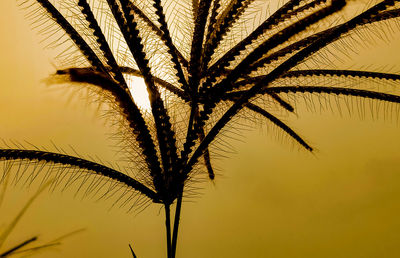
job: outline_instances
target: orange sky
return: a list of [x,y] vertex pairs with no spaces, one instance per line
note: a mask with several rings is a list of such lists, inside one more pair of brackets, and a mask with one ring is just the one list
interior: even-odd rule
[[[308,112],[300,106],[297,119],[287,121],[318,149],[314,154],[310,154],[281,139],[280,134],[268,129],[244,132],[247,143],[233,142],[236,152],[231,158],[217,161],[218,174],[214,183],[202,183],[202,194],[184,203],[180,237],[178,245],[178,257],[380,257],[399,257],[400,205],[400,139],[398,122],[367,118],[359,119],[357,114],[340,116],[325,112]],[[0,106],[0,139],[26,141],[51,148],[51,141],[66,149],[70,144],[81,153],[97,155],[105,160],[114,161],[115,157],[107,134],[112,131],[91,105],[77,95],[71,100],[61,87],[47,86],[40,82],[54,71],[47,53],[13,1],[3,0],[0,4],[0,55],[0,77],[1,83]],[[65,240],[59,248],[41,253],[40,257],[130,257],[127,243],[132,242],[139,257],[165,257],[163,211],[156,204],[138,214],[126,214],[125,210],[116,208],[108,210],[110,203],[88,199],[73,198],[73,192],[56,192],[42,195],[28,212],[14,232],[6,246],[39,234],[44,242],[78,228],[86,227],[86,232]],[[381,44],[375,49],[363,52],[352,60],[379,67],[388,64],[395,67],[392,71],[400,71],[400,35],[390,44]],[[0,226],[5,225],[34,191],[18,185],[9,190],[4,206],[0,207]],[[398,118],[400,112],[393,111]]]

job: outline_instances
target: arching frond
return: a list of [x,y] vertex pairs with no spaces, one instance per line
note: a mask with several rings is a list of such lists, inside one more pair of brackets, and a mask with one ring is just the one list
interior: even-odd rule
[[92,12],[87,0],[78,0],[78,4],[82,9],[82,13],[85,17],[89,24],[89,28],[93,29],[93,34],[97,39],[96,41],[99,43],[100,47],[99,47],[103,53],[108,65],[111,69],[110,69],[113,74],[113,79],[115,79],[123,88],[128,89],[128,87],[115,58],[103,33],[97,21]]
[[[128,3],[130,7],[140,18],[144,20],[149,27],[157,34],[160,38],[163,37],[164,33],[161,28],[160,28],[151,21],[138,7],[131,2]],[[168,48],[174,53],[170,54],[176,55],[183,66],[187,68],[188,66],[188,62],[182,54],[175,46],[172,42],[168,44]]]
[[312,151],[313,149],[310,145],[306,143],[306,141],[301,138],[297,133],[283,122],[273,115],[267,111],[256,105],[251,103],[247,103],[246,106],[249,109],[263,116],[271,122],[277,126],[285,132],[307,150]]
[[76,45],[82,53],[94,68],[100,71],[106,72],[103,65],[92,49],[76,30],[64,17],[48,0],[36,0],[48,13],[65,32],[71,39]]
[[187,89],[188,87],[182,68],[182,67],[178,59],[178,56],[176,48],[173,43],[166,22],[163,8],[161,4],[161,0],[155,0],[153,6],[155,7],[157,16],[158,16],[158,21],[160,24],[160,29],[162,33],[161,39],[162,38],[163,39],[165,43],[168,48],[168,52],[171,56],[172,58],[171,59],[174,64],[174,68],[177,72],[178,81],[182,86],[182,87]]
[[290,71],[284,74],[282,77],[289,77],[312,76],[336,76],[341,77],[339,76],[350,77],[357,77],[364,78],[379,79],[399,81],[400,79],[400,75],[398,74],[389,73],[373,72],[368,71],[350,70],[338,70],[318,69],[312,69],[308,70],[300,70]]
[[[171,127],[170,120],[159,92],[157,88],[155,87],[147,60],[143,51],[143,47],[134,17],[127,0],[121,1],[121,5],[122,13],[118,4],[112,0],[108,0],[110,7],[123,34],[131,52],[144,78],[149,94],[151,109],[156,125],[157,135],[163,167],[165,173],[172,173],[177,160],[175,137]],[[124,18],[122,15],[123,11]]]
[[148,167],[153,178],[153,182],[156,189],[161,189],[163,188],[161,176],[162,177],[161,169],[156,152],[154,143],[151,137],[149,130],[139,109],[132,99],[129,92],[123,89],[112,80],[101,73],[85,68],[79,68],[75,69],[58,70],[58,74],[66,74],[70,77],[68,79],[72,82],[89,83],[109,92],[115,97],[115,101],[117,102],[130,126],[137,142],[138,142],[142,153],[145,158]]
[[328,94],[341,95],[361,97],[366,98],[396,103],[400,103],[400,96],[385,93],[377,92],[366,90],[355,89],[332,87],[304,86],[290,86],[286,87],[273,87],[265,89],[263,92],[267,92],[269,91],[277,93],[286,93],[290,92],[295,93],[314,93],[318,94],[323,93]]
[[130,177],[125,174],[105,166],[91,161],[80,158],[75,157],[68,155],[49,152],[34,150],[8,149],[0,149],[0,160],[26,160],[35,161],[58,164],[70,166],[89,171],[90,173],[94,173],[108,178],[114,180],[123,184],[127,187],[139,192],[149,198],[155,202],[159,202],[160,200],[156,193],[141,183]]
[[[218,101],[218,100],[224,92],[230,91],[234,86],[233,82],[240,78],[243,73],[248,73],[250,65],[255,61],[267,51],[271,49],[271,45],[273,47],[282,43],[286,39],[303,30],[312,24],[317,22],[331,14],[339,10],[344,7],[344,2],[340,1],[336,2],[334,1],[327,7],[323,8],[320,10],[293,24],[281,32],[276,34],[264,42],[241,61],[239,65],[236,66],[222,82],[215,86],[210,89],[210,95]],[[211,106],[205,110],[212,109],[214,105],[211,100],[211,102],[205,104]],[[203,119],[206,119],[207,112],[204,112],[204,116]],[[278,73],[277,68],[272,72]],[[290,62],[294,67],[295,64],[296,63]]]

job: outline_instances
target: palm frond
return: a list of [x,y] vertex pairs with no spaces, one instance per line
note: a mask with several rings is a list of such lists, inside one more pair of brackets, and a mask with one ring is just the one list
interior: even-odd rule
[[296,132],[283,122],[279,119],[267,111],[256,105],[251,103],[247,103],[245,107],[261,115],[277,126],[285,132],[307,150],[311,151],[314,149],[308,144],[307,144],[305,140],[300,137]]
[[[142,11],[136,5],[131,2],[127,3],[136,15],[137,14],[140,18],[144,20],[147,25],[155,32],[155,34],[161,38],[163,37],[164,33],[161,28],[158,27],[150,18],[146,16],[146,14]],[[172,42],[168,46],[171,52],[174,52],[170,55],[176,55],[183,66],[187,68],[188,66],[188,62],[183,55],[176,47]]]
[[289,93],[287,92],[296,93],[311,93],[322,94],[320,93],[338,95],[353,96],[367,98],[381,101],[385,101],[395,103],[400,103],[400,96],[380,92],[376,92],[368,90],[355,89],[334,87],[303,86],[290,86],[286,87],[273,87],[263,90],[264,93],[269,91],[277,93]]
[[128,87],[115,58],[103,33],[97,21],[92,12],[87,0],[78,0],[78,4],[82,9],[82,13],[85,17],[89,24],[89,28],[93,29],[93,34],[97,39],[96,41],[99,43],[100,47],[99,47],[103,54],[107,62],[107,65],[112,69],[110,69],[113,74],[113,79],[115,79],[123,88],[128,89]]
[[257,61],[252,64],[252,69],[254,70],[260,67],[264,67],[281,58],[294,53],[308,46],[318,39],[326,36],[335,30],[339,29],[339,27],[346,28],[349,30],[344,32],[339,36],[333,39],[330,43],[346,37],[349,33],[350,34],[358,28],[369,24],[373,24],[378,22],[392,19],[400,17],[400,9],[395,9],[393,10],[389,10],[377,13],[375,13],[367,18],[363,18],[355,20],[353,18],[351,28],[347,25],[350,21],[333,27],[311,35],[305,38],[290,44],[287,46],[271,54],[261,58]]
[[[209,144],[213,141],[220,131],[231,119],[235,115],[244,107],[251,98],[258,94],[262,87],[260,84],[256,84],[236,101],[231,108],[228,109],[225,113],[209,132],[194,152],[187,165],[185,173],[187,173],[197,161]],[[300,62],[300,60],[304,60],[306,54],[310,55],[317,50],[318,47],[322,48],[325,42],[319,42],[325,40],[329,42],[329,37],[320,39],[312,45],[298,53],[273,70],[272,72],[268,74],[268,78],[266,81],[270,82]],[[228,83],[238,78],[239,68],[246,70],[245,65],[255,56],[255,50],[230,73],[231,78],[228,77],[218,85],[212,88],[212,96],[220,96],[219,102],[222,99],[220,91],[225,92],[230,91],[233,85]],[[331,5],[303,19],[309,19],[311,23],[316,22],[325,17],[343,8],[345,3],[341,1],[336,2],[332,2]],[[204,110],[201,114],[201,120],[206,121],[215,106],[215,103],[212,99],[210,102],[206,102]],[[303,29],[310,24],[306,24],[298,23],[298,29]],[[375,9],[383,8],[379,6]],[[257,49],[262,50],[262,47]]]
[[146,196],[155,202],[159,202],[160,200],[155,192],[146,186],[132,178],[121,172],[117,171],[113,169],[97,163],[87,160],[69,155],[50,152],[34,150],[8,149],[0,149],[0,160],[25,160],[34,161],[57,164],[73,167],[80,169],[85,170],[91,173],[103,176],[107,178],[112,179],[127,186],[129,188],[133,190],[137,191]]
[[350,70],[338,70],[318,69],[312,69],[308,70],[300,70],[290,71],[286,73],[282,76],[283,78],[288,77],[312,76],[334,76],[341,77],[339,76],[348,77],[356,77],[365,78],[380,79],[398,81],[400,80],[400,75],[391,73],[373,72],[368,71]]
[[[241,15],[244,11],[254,0],[232,0],[225,9],[220,16],[216,19],[215,24],[211,24],[212,20],[210,18],[210,23],[213,29],[207,36],[208,38],[204,47],[203,62],[202,60],[203,66],[202,71],[205,71],[208,66],[211,57],[214,53],[222,39],[226,34],[234,23],[239,19]],[[209,29],[211,29],[210,25]]]
[[106,72],[103,65],[100,60],[89,45],[86,42],[76,30],[64,17],[48,0],[36,0],[48,13],[56,23],[60,26],[76,45],[82,53],[90,63],[95,69],[101,71]]
[[168,48],[168,53],[172,56],[171,60],[174,64],[174,68],[177,72],[178,81],[182,86],[182,87],[187,89],[188,87],[181,65],[178,59],[178,56],[176,48],[173,43],[169,32],[165,18],[164,11],[160,0],[155,0],[153,4],[156,10],[156,13],[158,17],[158,21],[160,24],[160,29],[162,33],[161,38],[162,39],[163,39],[165,43]]
[[129,92],[123,89],[112,80],[100,73],[85,68],[79,69],[72,69],[60,70],[59,69],[58,74],[68,74],[71,82],[89,83],[97,86],[109,92],[114,96],[131,128],[134,135],[144,156],[151,175],[153,179],[154,186],[158,189],[162,189],[162,176],[161,169],[154,143],[151,137],[149,130],[143,117],[139,109],[132,99]]
[[[332,3],[318,11],[309,15],[297,22],[289,26],[282,31],[276,34],[264,42],[241,61],[228,75],[223,81],[216,85],[211,88],[207,94],[214,96],[218,99],[224,93],[233,89],[235,81],[240,78],[242,74],[248,73],[252,71],[252,67],[251,64],[259,59],[263,54],[267,52],[272,48],[280,44],[286,40],[290,37],[302,31],[312,24],[313,24],[328,16],[344,7],[344,1],[332,1]],[[212,108],[213,104],[206,103]],[[276,68],[273,72],[277,72]],[[293,66],[295,65],[293,62]]]
[[177,161],[175,135],[171,128],[170,118],[165,108],[158,89],[155,87],[147,60],[143,51],[143,46],[137,28],[137,24],[134,20],[133,13],[129,7],[127,0],[121,0],[121,7],[125,17],[123,17],[118,5],[114,1],[110,0],[109,1],[110,6],[132,54],[144,78],[149,94],[151,109],[154,119],[156,123],[157,137],[160,149],[162,163],[165,173],[168,174],[172,172]]
[[190,58],[189,69],[191,76],[189,79],[189,85],[190,89],[193,93],[192,94],[197,92],[199,80],[200,80],[201,67],[202,47],[204,39],[205,32],[207,19],[209,10],[211,6],[211,0],[201,0],[199,6],[198,10],[196,13],[195,25],[192,42]]

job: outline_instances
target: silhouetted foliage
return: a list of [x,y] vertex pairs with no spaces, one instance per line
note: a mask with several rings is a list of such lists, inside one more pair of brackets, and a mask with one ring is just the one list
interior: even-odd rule
[[[64,153],[55,153],[44,150],[12,147],[0,150],[0,158],[9,162],[28,161],[41,168],[28,174],[32,182],[40,171],[47,177],[52,173],[57,174],[55,187],[63,181],[67,186],[74,183],[83,172],[91,176],[80,177],[82,185],[87,184],[87,192],[97,191],[102,195],[113,193],[113,189],[124,189],[116,201],[122,205],[138,203],[133,199],[136,194],[165,207],[168,257],[175,257],[181,203],[186,188],[202,170],[212,181],[215,177],[212,161],[213,153],[210,149],[224,128],[231,126],[232,119],[245,113],[257,116],[276,126],[306,150],[313,151],[313,147],[280,118],[281,112],[294,113],[298,99],[311,99],[316,96],[332,96],[341,107],[343,98],[359,98],[388,103],[400,103],[400,96],[389,93],[378,87],[382,82],[400,81],[400,75],[382,71],[342,70],[335,61],[337,54],[345,54],[367,34],[374,37],[381,32],[374,29],[387,25],[394,28],[400,15],[398,1],[389,0],[364,3],[353,1],[347,4],[345,0],[290,0],[278,5],[275,1],[253,0],[74,0],[27,0],[22,4],[28,11],[33,24],[37,24],[48,39],[63,51],[57,59],[60,67],[54,77],[64,82],[77,83],[98,89],[102,99],[111,103],[121,116],[121,124],[128,158],[139,172],[135,176],[122,169],[115,169],[84,158]],[[149,112],[138,106],[131,94],[133,76],[143,78],[148,91],[151,108]],[[170,222],[170,206],[175,203],[175,220]],[[358,85],[346,83],[351,79],[359,79]]]

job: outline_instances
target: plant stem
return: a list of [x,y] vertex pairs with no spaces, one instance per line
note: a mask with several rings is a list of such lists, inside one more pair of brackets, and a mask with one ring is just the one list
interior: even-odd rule
[[179,225],[181,209],[182,201],[183,189],[183,185],[182,188],[178,197],[177,200],[176,208],[175,213],[174,224],[172,240],[172,253],[171,258],[175,258],[176,252],[177,240]]
[[129,247],[133,258],[137,258],[137,257],[130,243],[129,246]]
[[0,257],[6,257],[13,254],[15,251],[19,251],[18,250],[32,242],[36,241],[37,239],[36,235],[35,237],[33,237],[21,243],[7,251],[1,254],[0,253]]
[[167,205],[168,204],[164,205],[165,209],[165,216],[166,218],[165,223],[166,227],[167,241],[167,257],[170,258],[172,257],[171,248],[171,229],[170,212],[170,206],[169,204]]

